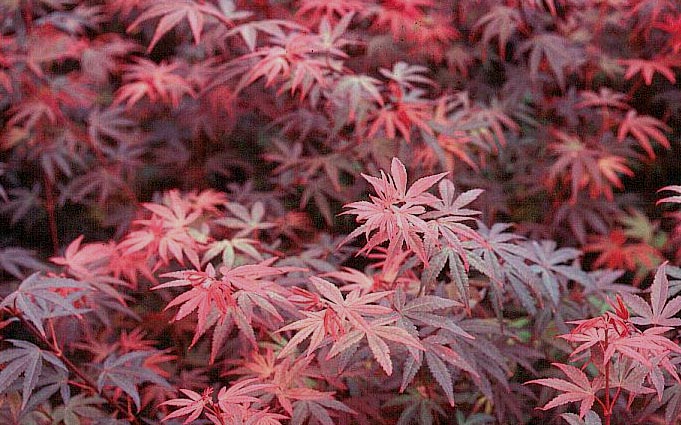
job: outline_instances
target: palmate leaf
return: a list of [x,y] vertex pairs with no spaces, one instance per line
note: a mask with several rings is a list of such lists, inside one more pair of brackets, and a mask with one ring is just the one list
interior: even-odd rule
[[36,217],[43,213],[43,209],[42,190],[39,184],[35,183],[31,189],[25,188],[13,188],[8,191],[9,199],[0,204],[0,214],[10,216],[10,223],[13,225],[22,221],[29,227],[37,222]]
[[129,396],[133,401],[138,410],[140,409],[140,398],[138,387],[143,383],[148,382],[165,387],[170,388],[170,384],[162,377],[151,370],[143,364],[146,359],[156,352],[150,351],[134,351],[123,355],[112,354],[107,357],[102,364],[97,366],[101,371],[97,380],[97,388],[100,393],[105,387],[110,385],[119,388]]
[[88,6],[81,4],[68,11],[54,11],[36,21],[36,23],[40,23],[41,26],[47,24],[51,25],[71,35],[83,35],[87,30],[100,31],[99,25],[106,20],[101,6]]
[[[69,373],[61,368],[53,367],[50,363],[47,367],[43,367],[37,384],[25,405],[21,409],[21,392],[24,382],[23,378],[15,381],[5,392],[5,400],[10,399],[15,396],[17,397],[17,411],[21,410],[19,414],[22,418],[26,418],[36,411],[38,407],[42,405],[59,391],[62,400],[66,403],[70,400],[71,396],[69,377]],[[4,423],[2,418],[0,423]]]
[[657,400],[661,400],[664,384],[664,378],[660,369],[656,366],[649,370],[630,358],[624,357],[619,357],[613,362],[610,376],[611,382],[609,387],[625,390],[632,396],[655,393],[655,389],[645,387],[647,377],[651,383],[657,387],[659,383],[659,392],[660,396]]
[[18,124],[25,129],[31,129],[35,127],[41,122],[48,122],[53,125],[56,124],[59,119],[63,119],[63,115],[59,112],[56,96],[49,92],[44,92],[39,96],[35,96],[25,99],[21,102],[14,105],[12,111],[14,114],[7,124],[11,125]]
[[291,354],[299,344],[309,337],[311,338],[306,354],[308,358],[323,342],[329,332],[328,326],[329,316],[327,309],[319,312],[303,312],[306,318],[294,322],[278,330],[278,332],[283,332],[291,330],[296,330],[297,332],[288,342],[286,346],[280,351],[278,357],[283,358]]
[[548,33],[536,35],[520,44],[519,53],[524,53],[529,51],[529,64],[531,77],[536,80],[538,76],[542,60],[545,60],[556,79],[560,87],[564,90],[566,86],[565,75],[566,70],[576,68],[583,60],[583,52],[565,37],[556,34]]
[[423,346],[416,338],[400,327],[389,325],[398,319],[394,316],[390,317],[376,319],[361,328],[349,331],[335,342],[327,356],[328,359],[332,358],[341,353],[348,350],[352,350],[356,345],[366,337],[370,349],[375,359],[386,373],[389,377],[392,373],[392,361],[390,357],[390,349],[385,340],[395,342],[401,345],[417,349],[418,350],[424,350]]
[[78,394],[62,405],[59,405],[52,414],[53,423],[58,424],[63,423],[66,425],[78,425],[90,423],[90,420],[106,417],[105,411],[100,410],[98,406],[103,404],[105,400],[98,396],[86,396],[83,394]]
[[447,341],[448,346],[470,365],[474,368],[470,372],[473,381],[483,394],[491,399],[495,399],[493,385],[503,392],[512,390],[508,379],[512,374],[509,358],[503,353],[495,342],[500,338],[507,339],[509,334],[503,329],[499,321],[492,319],[467,319],[459,324],[467,332],[477,337],[474,339],[457,337],[446,330],[441,329],[437,332]]
[[208,263],[205,271],[195,270],[184,270],[165,274],[161,277],[170,277],[176,279],[151,288],[152,290],[188,286],[192,288],[180,294],[167,305],[165,309],[180,306],[173,320],[177,321],[196,311],[198,318],[192,345],[212,326],[218,322],[214,338],[221,340],[235,323],[255,347],[256,340],[252,326],[255,317],[262,320],[269,318],[279,321],[283,320],[274,304],[289,310],[294,309],[283,295],[282,290],[277,283],[269,279],[290,272],[304,271],[297,267],[271,267],[276,258],[271,258],[260,263],[243,265],[232,268],[221,265],[219,278],[212,264]]
[[678,62],[673,62],[662,57],[658,57],[651,60],[639,59],[640,58],[620,60],[619,62],[627,67],[624,77],[628,80],[640,73],[643,78],[646,85],[652,85],[654,74],[658,73],[662,75],[673,84],[676,82],[675,74],[671,66],[678,66]]
[[83,50],[80,59],[81,70],[88,77],[99,83],[104,83],[108,82],[109,76],[117,72],[119,64],[123,58],[132,52],[141,50],[139,45],[114,33],[105,33],[91,40]]
[[153,255],[157,261],[157,265],[161,264],[167,265],[173,258],[183,265],[186,257],[198,270],[200,262],[197,254],[204,239],[200,230],[192,227],[193,223],[202,216],[203,211],[195,206],[189,199],[183,198],[178,191],[169,191],[162,203],[145,203],[141,205],[153,213],[150,219],[138,220],[132,222],[140,229],[128,233],[127,237],[117,246],[126,255],[141,252],[148,256]]
[[[315,59],[311,59],[301,47],[289,42],[284,46],[273,46],[261,47],[251,53],[242,56],[234,60],[233,64],[239,71],[243,71],[244,73],[235,90],[238,93],[262,77],[265,79],[265,87],[269,87],[277,81],[288,79],[291,75],[292,66],[300,61],[309,61],[311,66],[310,71],[314,70],[318,77],[322,77],[321,70],[324,64],[320,61]],[[297,50],[297,53],[286,49],[290,45]]]
[[[202,394],[186,389],[179,389],[184,394],[184,398],[174,398],[161,404],[180,408],[163,418],[162,422],[187,416],[183,424],[193,423],[204,413],[204,409],[209,406],[204,415],[215,424],[220,423],[262,425],[273,425],[280,424],[279,420],[286,419],[286,416],[274,413],[270,413],[266,410],[259,411],[250,406],[261,401],[256,395],[265,392],[270,392],[276,388],[276,385],[259,383],[258,377],[237,382],[229,387],[222,387],[217,396],[217,402],[213,402],[213,387],[207,387]],[[216,411],[222,413],[222,419],[218,419],[215,415]],[[226,417],[230,420],[225,421]]]
[[476,144],[487,145],[495,153],[498,149],[498,145],[504,146],[508,144],[505,134],[506,130],[514,134],[519,134],[520,127],[495,100],[491,105],[486,107],[477,106],[470,111],[470,118],[474,124],[481,126],[472,128],[480,131],[469,132],[469,136],[474,140],[478,139]]
[[124,72],[123,76],[124,84],[118,89],[114,103],[114,107],[124,102],[129,109],[146,96],[152,104],[158,100],[171,104],[177,108],[184,94],[196,98],[196,93],[190,82],[183,76],[177,73],[184,68],[182,62],[176,61],[169,63],[163,62],[159,64],[143,58],[133,57],[135,63],[123,65]]
[[670,203],[681,204],[681,185],[669,185],[671,186],[666,186],[658,190],[658,192],[663,191],[672,191],[678,195],[669,196],[665,198],[658,200],[656,204],[665,203]]
[[33,344],[25,341],[11,339],[7,341],[13,344],[15,348],[12,348],[0,351],[0,364],[4,364],[0,373],[0,394],[5,393],[12,383],[13,383],[23,375],[22,390],[22,409],[26,406],[43,373],[43,361],[47,362],[56,368],[60,369],[66,373],[68,370],[61,360],[49,351],[45,351]]
[[143,22],[152,19],[160,17],[156,30],[148,47],[147,52],[151,52],[159,40],[174,27],[178,25],[182,20],[186,18],[189,24],[190,29],[196,44],[200,42],[206,16],[210,16],[227,25],[232,25],[232,19],[238,19],[247,17],[251,14],[247,12],[236,12],[232,11],[231,16],[228,16],[212,4],[203,2],[195,2],[191,0],[166,0],[166,1],[155,3],[150,3],[148,9],[138,16],[136,20],[127,28],[127,32],[131,32]]
[[[435,210],[422,215],[422,219],[436,219],[434,226],[438,228],[436,233],[442,234],[448,245],[460,251],[462,249],[461,241],[465,240],[476,239],[482,241],[481,237],[473,228],[461,222],[471,221],[475,220],[474,216],[481,214],[480,211],[468,208],[469,204],[475,201],[484,191],[480,189],[468,190],[456,196],[456,190],[452,181],[448,179],[444,179],[439,181],[438,188],[440,197],[433,206]],[[461,252],[460,255],[465,256]]]
[[589,197],[587,193],[581,192],[577,196],[574,203],[565,203],[561,205],[555,213],[552,225],[558,228],[567,225],[581,245],[585,245],[587,241],[587,234],[606,234],[614,221],[614,218],[619,216],[623,213],[619,206],[612,203],[603,198],[593,199]]
[[[355,412],[344,404],[330,397],[327,398],[309,399],[302,399],[293,403],[293,410],[290,425],[300,425],[306,422],[307,418],[313,418],[321,424],[326,425],[333,425],[335,422],[329,413],[329,409],[354,414]],[[307,423],[313,423],[311,421]]]
[[234,267],[237,260],[236,252],[239,251],[254,260],[263,261],[263,257],[254,246],[257,242],[254,240],[246,238],[233,238],[229,239],[217,240],[210,243],[202,258],[201,263],[205,264],[214,258],[220,255],[222,261],[222,265],[226,266],[230,268]]
[[434,206],[435,210],[422,215],[422,219],[435,219],[429,222],[429,226],[433,229],[431,233],[425,235],[426,250],[430,253],[435,252],[429,260],[429,264],[424,271],[421,281],[422,287],[427,289],[434,284],[437,277],[448,261],[450,275],[456,286],[459,295],[467,310],[470,308],[469,301],[468,274],[469,266],[467,250],[462,241],[476,240],[480,242],[485,241],[473,228],[462,222],[469,221],[474,221],[474,216],[481,212],[466,207],[472,202],[484,191],[477,189],[467,191],[456,196],[454,184],[448,179],[439,181],[439,188],[440,198]]
[[344,18],[348,16],[352,17],[355,12],[361,12],[365,10],[367,6],[364,2],[356,0],[302,0],[299,8],[295,15],[299,17],[309,15],[312,22],[317,22],[324,17],[323,21],[335,21],[340,17]]
[[669,387],[665,393],[664,401],[666,402],[665,415],[665,419],[667,423],[672,423],[673,420],[681,415],[681,383],[675,382],[669,390]]
[[22,248],[14,247],[9,247],[5,248],[0,248],[0,268],[6,272],[19,279],[22,279],[26,277],[22,269],[32,270],[36,271],[46,269],[46,266],[35,258],[34,252]]
[[189,423],[199,418],[207,403],[212,403],[212,395],[213,389],[209,388],[202,394],[186,389],[179,389],[187,398],[176,398],[167,401],[161,404],[177,407],[179,408],[163,418],[163,422],[174,418],[178,418],[183,416],[187,416],[183,424]]
[[659,247],[665,242],[660,242],[659,224],[652,220],[642,212],[634,208],[630,208],[627,212],[617,217],[617,221],[623,226],[623,231],[626,236],[634,240],[637,240],[655,247]]
[[[451,423],[446,421],[439,421],[439,417],[446,417],[448,414],[436,400],[426,396],[416,389],[410,389],[406,394],[400,395],[395,397],[382,407],[388,407],[400,405],[404,405],[399,418],[395,425],[431,425],[434,423]],[[438,422],[434,421],[438,418]]]
[[429,68],[421,65],[411,65],[401,61],[396,63],[395,63],[392,70],[382,69],[379,70],[383,76],[407,88],[413,88],[414,84],[418,84],[436,86],[435,82],[429,78],[422,75],[421,74],[429,72]]
[[124,107],[111,107],[104,109],[93,109],[88,116],[88,133],[91,142],[101,149],[105,149],[107,145],[107,137],[119,143],[128,141],[135,136],[134,130],[137,123],[132,119],[126,116]]
[[598,252],[600,254],[594,263],[594,267],[600,267],[605,264],[607,268],[616,269],[626,269],[632,271],[638,270],[647,272],[652,270],[663,261],[661,253],[654,247],[644,242],[630,242],[623,230],[616,227],[609,235],[600,236],[596,235],[590,237],[592,242],[582,247],[583,252]]
[[377,195],[371,197],[371,202],[364,201],[354,202],[343,206],[350,209],[341,214],[352,214],[357,216],[356,221],[362,224],[347,236],[341,244],[353,239],[363,233],[367,240],[366,246],[359,252],[368,252],[381,243],[389,241],[388,253],[389,259],[406,244],[409,250],[416,254],[425,265],[429,262],[419,233],[430,233],[431,231],[426,222],[418,216],[426,212],[425,206],[432,206],[438,199],[426,191],[448,173],[443,173],[424,177],[417,180],[407,190],[407,173],[404,165],[398,158],[393,158],[391,165],[391,174],[387,175],[381,170],[381,178],[361,174],[373,187]]
[[301,32],[305,32],[306,28],[294,22],[283,20],[272,19],[268,20],[253,20],[236,26],[227,33],[228,36],[239,34],[248,47],[251,52],[255,51],[256,47],[258,32],[264,33],[278,39],[283,39],[286,37],[284,29],[295,30]]
[[83,244],[84,235],[81,235],[69,244],[65,250],[63,256],[50,257],[50,261],[60,266],[62,266],[73,276],[84,281],[94,278],[94,276],[104,274],[109,271],[106,268],[106,264],[112,255],[113,247],[104,243],[87,243]]
[[417,297],[407,302],[404,293],[400,287],[395,293],[393,301],[395,310],[400,316],[401,320],[406,321],[406,329],[412,328],[418,325],[446,329],[456,335],[466,338],[474,339],[474,337],[462,329],[450,316],[446,311],[442,314],[436,314],[435,311],[442,310],[448,310],[454,307],[460,307],[463,305],[456,301],[436,296],[429,295]]
[[[0,308],[14,308],[19,310],[26,320],[33,324],[40,333],[45,336],[45,330],[43,326],[43,319],[82,314],[90,310],[74,306],[74,302],[79,300],[92,289],[91,285],[71,279],[55,277],[41,277],[39,273],[34,273],[22,282],[15,292],[8,295],[0,304]],[[68,295],[61,296],[64,291]]]
[[654,281],[650,289],[651,291],[650,303],[646,303],[642,298],[635,294],[623,293],[622,295],[627,304],[638,317],[632,317],[631,322],[638,325],[671,326],[681,326],[681,318],[674,317],[681,309],[681,295],[668,301],[669,283],[666,272],[666,262],[658,268],[654,278]]
[[629,293],[634,293],[638,292],[638,289],[630,285],[616,283],[626,271],[622,270],[617,270],[603,269],[601,270],[596,270],[588,273],[588,279],[583,286],[584,288],[584,295],[590,295],[594,294],[602,299],[606,299],[607,297],[614,298],[616,294]]
[[566,420],[569,425],[602,425],[600,417],[592,410],[590,410],[585,414],[583,420],[579,415],[571,413],[565,413],[560,416]]
[[549,146],[557,158],[549,170],[549,186],[554,187],[559,182],[569,183],[572,194],[571,202],[575,204],[580,191],[588,187],[589,196],[597,199],[600,194],[604,194],[607,200],[613,201],[613,187],[622,188],[621,175],[634,176],[633,172],[629,167],[625,157],[611,153],[602,146],[594,146],[584,142],[577,136],[568,134],[558,130],[551,131],[558,141]]
[[229,405],[253,403],[260,401],[255,395],[267,390],[272,390],[276,388],[276,386],[272,384],[268,384],[258,383],[259,379],[257,378],[252,378],[236,383],[228,388],[224,387],[221,388],[217,396],[220,407],[226,412],[230,411]]
[[667,149],[671,148],[670,142],[664,133],[671,131],[671,128],[661,121],[650,116],[644,115],[638,115],[634,109],[630,109],[620,124],[617,137],[620,142],[624,141],[627,135],[631,134],[638,142],[651,159],[655,159],[655,153],[650,141],[652,139]]
[[358,290],[352,291],[344,297],[337,286],[326,280],[314,276],[309,279],[317,291],[326,298],[328,306],[337,313],[341,320],[349,320],[355,327],[364,327],[367,323],[365,319],[366,316],[377,316],[387,314],[393,311],[389,308],[375,304],[376,302],[390,294],[390,292],[374,292],[361,295]]
[[381,81],[367,75],[361,74],[356,75],[343,75],[334,85],[332,91],[332,99],[342,105],[347,105],[347,120],[352,123],[356,119],[361,120],[366,114],[371,106],[375,103],[381,106],[385,104],[380,92],[382,87]]
[[277,96],[288,91],[292,97],[297,92],[299,92],[299,98],[301,101],[310,95],[311,104],[316,105],[319,90],[329,86],[329,62],[314,58],[301,58],[291,64],[290,75],[284,75],[288,78],[283,83],[277,92]]
[[468,254],[468,260],[474,268],[487,276],[501,288],[509,276],[515,276],[526,282],[530,282],[533,277],[533,273],[525,261],[530,255],[526,248],[518,244],[522,237],[514,233],[507,231],[512,225],[511,224],[497,223],[488,228],[484,223],[478,221],[478,232],[483,240],[472,240],[464,243]]
[[474,29],[477,32],[482,29],[482,42],[486,47],[493,38],[497,37],[499,52],[502,59],[506,58],[505,57],[506,46],[510,37],[515,33],[518,27],[522,22],[521,14],[517,9],[504,6],[494,6],[492,10],[480,18],[475,24]]
[[262,202],[256,201],[251,207],[250,212],[246,207],[239,203],[235,202],[230,202],[226,204],[227,209],[234,217],[227,217],[216,220],[215,223],[222,225],[231,229],[239,229],[235,236],[238,238],[246,236],[260,230],[272,229],[277,225],[271,222],[263,221],[266,211]]
[[573,366],[557,363],[552,364],[559,368],[571,381],[555,378],[548,378],[533,380],[526,383],[529,384],[539,384],[564,392],[553,399],[539,409],[546,410],[572,402],[581,402],[580,409],[579,418],[583,418],[590,410],[594,403],[596,392],[602,388],[603,380],[595,379],[592,383],[583,371]]
[[[124,178],[121,174],[120,167],[102,166],[91,170],[85,174],[73,178],[66,187],[62,190],[62,197],[67,198],[78,203],[86,203],[86,200],[92,200],[102,206],[117,193],[120,193],[125,190],[127,184]],[[133,159],[132,155],[128,158]]]
[[462,356],[447,345],[451,340],[451,335],[433,334],[420,341],[425,348],[425,352],[416,351],[416,356],[409,357],[405,362],[401,385],[400,392],[404,391],[413,380],[423,363],[424,354],[430,373],[445,393],[451,406],[454,406],[454,395],[453,380],[450,368],[453,367],[460,370],[464,370],[471,374],[474,378],[479,378],[479,374],[471,364],[465,360]]
[[342,194],[341,188],[334,188],[334,183],[325,176],[322,175],[308,180],[304,186],[303,192],[301,196],[300,209],[304,210],[312,199],[328,226],[332,226],[334,221],[334,215],[332,211],[332,201],[340,201],[342,202],[347,200]]
[[31,31],[31,37],[25,41],[28,51],[26,59],[27,65],[37,76],[44,77],[45,75],[43,67],[47,68],[51,63],[68,59],[78,59],[83,48],[87,43],[78,40],[74,37],[66,34],[52,25],[35,26],[35,31]]
[[574,263],[582,253],[578,250],[573,248],[557,248],[555,241],[545,240],[540,242],[532,241],[529,243],[524,244],[529,254],[528,258],[533,264],[529,267],[534,273],[538,274],[541,288],[553,303],[558,306],[560,294],[566,289],[568,280],[574,281],[584,285],[588,284],[589,280],[588,275],[579,267],[565,263],[570,262]]
[[576,108],[598,107],[607,110],[606,108],[615,108],[625,110],[630,109],[630,107],[626,102],[628,97],[625,94],[603,87],[600,88],[598,93],[590,90],[584,90],[579,92],[582,101],[575,105]]
[[49,126],[41,126],[34,140],[39,140],[44,137],[48,137],[51,139],[49,143],[45,143],[34,149],[31,149],[28,155],[29,159],[38,163],[52,182],[56,182],[59,175],[62,174],[70,178],[75,174],[76,168],[84,167],[85,163],[78,151],[78,143],[77,134],[69,129],[60,131],[57,136],[47,135],[43,131],[50,132]]
[[[319,301],[329,307],[320,311],[302,312],[306,317],[281,328],[278,332],[293,330],[298,331],[279,354],[279,359],[288,355],[300,344],[310,336],[310,344],[307,350],[307,356],[321,346],[327,337],[345,333],[342,338],[342,345],[338,339],[334,346],[338,350],[331,356],[350,349],[363,338],[366,332],[371,326],[369,320],[373,317],[388,314],[393,310],[375,303],[390,294],[390,292],[375,292],[362,294],[361,289],[354,289],[344,297],[339,288],[330,282],[318,277],[311,277],[310,279],[317,292],[325,298]],[[384,352],[387,347],[383,347],[374,337],[376,333],[372,333],[371,340],[377,350]],[[354,330],[345,334],[346,327]]]

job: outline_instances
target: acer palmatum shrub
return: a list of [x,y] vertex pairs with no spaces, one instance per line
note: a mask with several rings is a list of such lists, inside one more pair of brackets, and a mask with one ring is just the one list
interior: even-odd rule
[[212,423],[217,424],[533,424],[675,424],[681,415],[679,326],[681,239],[678,126],[681,120],[677,79],[681,61],[681,7],[675,1],[481,0],[108,1],[22,0],[0,4],[0,218],[3,227],[0,239],[0,423],[14,424]]

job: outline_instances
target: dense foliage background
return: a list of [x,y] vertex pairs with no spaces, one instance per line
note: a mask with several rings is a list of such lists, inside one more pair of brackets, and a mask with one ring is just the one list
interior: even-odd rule
[[681,6],[675,0],[246,0],[10,0],[0,3],[0,373],[0,422],[10,424],[212,423],[216,424],[459,423],[673,424],[681,417],[679,325],[681,305],[681,191],[680,132]]

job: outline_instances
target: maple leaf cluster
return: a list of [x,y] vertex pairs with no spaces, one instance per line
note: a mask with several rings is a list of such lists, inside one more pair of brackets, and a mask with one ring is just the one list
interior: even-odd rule
[[681,6],[673,0],[288,0],[21,0],[0,4],[0,424],[140,424],[144,423],[283,424],[539,423],[597,424],[676,423],[681,415],[679,330],[681,326],[681,195],[677,156],[681,131]]
[[[624,294],[624,300],[618,296],[616,304],[610,304],[614,312],[607,312],[600,317],[572,322],[578,326],[562,338],[577,345],[571,355],[571,359],[585,361],[595,366],[598,374],[591,380],[583,370],[566,364],[554,363],[572,382],[556,378],[544,378],[527,382],[556,389],[563,392],[543,406],[544,410],[575,402],[580,402],[579,419],[585,417],[597,401],[602,408],[606,423],[610,423],[614,407],[622,393],[628,393],[628,405],[636,397],[643,394],[656,393],[658,402],[662,401],[665,388],[665,375],[677,383],[681,382],[674,363],[681,351],[679,344],[663,336],[681,323],[681,319],[673,317],[681,310],[681,297],[669,298],[669,282],[664,264],[658,270],[651,288],[650,304],[636,294]],[[665,416],[668,422],[677,415],[675,407],[669,406]],[[629,308],[633,311],[635,317],[630,317]],[[610,389],[616,389],[613,396]]]

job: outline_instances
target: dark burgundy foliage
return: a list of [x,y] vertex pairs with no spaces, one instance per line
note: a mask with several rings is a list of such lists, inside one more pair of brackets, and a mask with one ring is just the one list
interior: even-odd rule
[[628,425],[681,423],[681,209],[681,106],[681,4],[672,0],[9,0],[0,7],[0,423],[45,425],[190,423],[223,425],[330,424],[511,424]]

